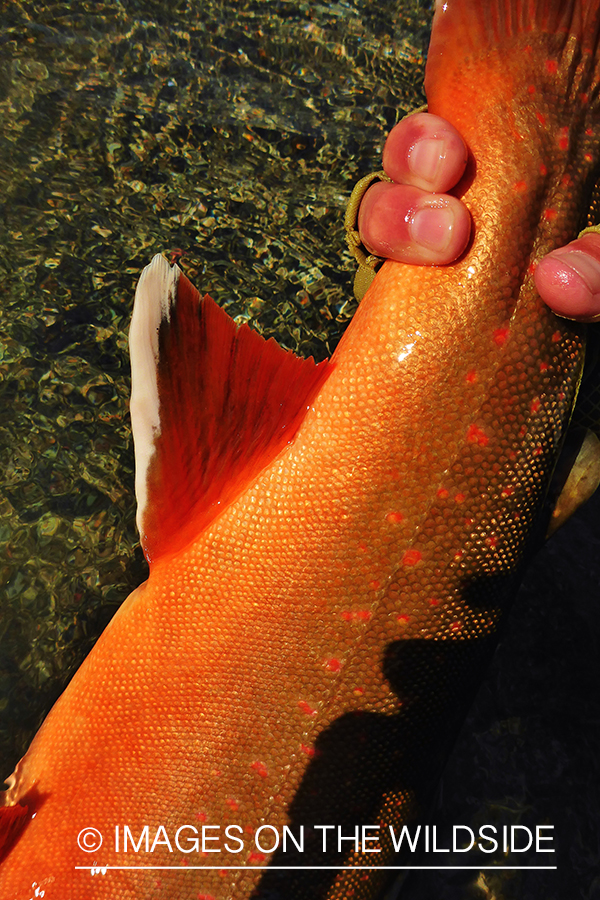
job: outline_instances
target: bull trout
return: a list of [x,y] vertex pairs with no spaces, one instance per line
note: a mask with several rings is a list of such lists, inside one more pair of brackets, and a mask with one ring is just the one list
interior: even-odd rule
[[[559,2],[448,0],[436,10],[426,76],[429,110],[452,121],[470,146],[471,159],[457,191],[471,211],[475,230],[469,250],[451,267],[425,269],[387,262],[378,274],[329,364],[299,359],[232,320],[159,255],[143,273],[138,287],[130,338],[133,380],[131,411],[136,450],[138,521],[150,578],[127,599],[48,717],[10,779],[0,812],[0,896],[5,900],[131,900],[139,898],[374,898],[387,874],[356,866],[393,862],[391,831],[422,816],[524,566],[545,528],[544,500],[579,383],[585,346],[582,329],[554,318],[536,295],[532,275],[536,260],[577,232],[579,211],[598,162],[599,0]],[[351,835],[358,824],[373,827],[364,840],[325,843],[325,825]]]

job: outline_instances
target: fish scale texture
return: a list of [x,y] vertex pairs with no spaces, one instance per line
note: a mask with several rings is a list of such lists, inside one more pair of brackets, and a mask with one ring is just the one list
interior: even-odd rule
[[[306,834],[304,852],[275,852],[272,865],[372,864],[372,856],[331,839],[326,853],[314,825],[337,825],[350,836],[356,825],[381,825],[378,866],[392,862],[387,826],[414,821],[423,810],[516,584],[524,558],[537,540],[543,499],[580,377],[584,343],[580,330],[556,319],[541,305],[533,286],[530,261],[575,232],[583,182],[597,156],[597,134],[582,115],[566,142],[561,141],[572,122],[553,99],[565,92],[548,65],[535,106],[521,71],[508,100],[457,108],[455,118],[474,156],[463,187],[476,229],[472,250],[451,268],[422,270],[389,262],[382,268],[335,354],[334,365],[294,440],[184,552],[157,560],[148,582],[130,596],[53,710],[15,774],[8,802],[31,799],[38,810],[0,871],[0,895],[8,900],[26,900],[33,882],[44,886],[46,900],[131,900],[138,897],[217,900],[229,898],[374,898],[385,873],[227,870],[227,866],[266,864],[270,855],[255,848],[252,836],[262,824]],[[189,872],[111,871],[89,877],[92,862],[104,865],[188,865]],[[203,853],[169,849],[181,825],[180,844],[204,826],[213,826]],[[76,836],[87,825],[105,835],[102,850],[90,855],[77,849]],[[152,852],[122,851],[125,823],[137,839],[147,824]],[[522,61],[533,39],[515,36],[502,54]],[[552,59],[553,48],[544,37],[535,48],[536,58]],[[436,113],[448,114],[433,84],[430,99]],[[227,825],[240,826],[239,842],[223,833]],[[471,85],[482,63],[477,60],[464,76]],[[114,850],[115,826],[120,826],[120,852]],[[501,65],[487,54],[485,72]],[[198,874],[191,866],[220,866]]]

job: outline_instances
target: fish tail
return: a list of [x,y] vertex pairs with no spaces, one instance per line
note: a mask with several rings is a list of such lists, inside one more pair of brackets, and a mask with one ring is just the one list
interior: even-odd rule
[[598,115],[600,104],[600,60],[598,54],[600,35],[600,0],[488,0],[487,4],[474,0],[449,0],[436,3],[435,25],[429,50],[425,83],[430,111],[444,116],[452,109],[463,110],[466,119],[473,119],[480,109],[518,97],[523,90],[535,110],[535,99],[553,98],[559,114],[572,114],[575,105],[592,117]]

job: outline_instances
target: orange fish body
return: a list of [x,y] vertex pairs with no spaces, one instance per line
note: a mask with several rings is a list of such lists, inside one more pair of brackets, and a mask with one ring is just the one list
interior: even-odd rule
[[[431,111],[454,121],[471,148],[472,159],[459,189],[475,220],[473,244],[462,260],[446,268],[421,269],[388,262],[380,271],[328,366],[301,362],[231,322],[159,256],[145,272],[138,290],[132,340],[134,421],[142,540],[151,564],[149,580],[130,595],[49,715],[9,782],[3,810],[4,860],[0,867],[0,898],[25,900],[41,889],[46,900],[115,900],[267,897],[279,874],[251,866],[373,864],[367,847],[330,843],[325,853],[317,826],[378,826],[379,866],[391,861],[389,826],[413,821],[422,812],[520,574],[524,557],[539,535],[540,511],[580,378],[584,344],[580,330],[553,317],[535,294],[531,264],[576,232],[584,184],[598,159],[598,2],[541,4],[535,21],[515,5],[450,1],[436,13],[426,84]],[[341,871],[283,872],[282,897],[375,897],[384,874]],[[304,847],[296,853],[290,835],[283,853],[285,825]]]

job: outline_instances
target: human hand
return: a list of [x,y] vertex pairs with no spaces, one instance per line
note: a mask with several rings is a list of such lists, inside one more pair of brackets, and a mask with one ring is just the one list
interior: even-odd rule
[[[383,168],[394,183],[379,182],[369,188],[360,206],[358,224],[361,240],[370,253],[410,264],[442,265],[450,263],[464,251],[470,238],[471,219],[465,206],[456,198],[446,193],[460,180],[467,162],[467,149],[460,135],[448,121],[427,113],[417,113],[404,119],[390,132],[383,153]],[[536,286],[542,298],[559,315],[584,321],[600,318],[600,235],[590,233],[550,253],[539,262],[534,275]]]

